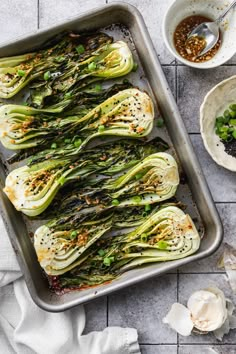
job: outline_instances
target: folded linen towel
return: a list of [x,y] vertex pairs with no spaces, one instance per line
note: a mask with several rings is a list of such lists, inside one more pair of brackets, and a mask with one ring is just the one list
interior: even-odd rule
[[8,354],[113,354],[140,354],[136,329],[115,327],[109,327],[100,332],[92,332],[86,335],[82,335],[85,325],[85,315],[83,305],[60,313],[51,313],[44,311],[35,305],[30,296],[21,273],[13,250],[10,243],[4,225],[0,216],[0,343],[1,353]]

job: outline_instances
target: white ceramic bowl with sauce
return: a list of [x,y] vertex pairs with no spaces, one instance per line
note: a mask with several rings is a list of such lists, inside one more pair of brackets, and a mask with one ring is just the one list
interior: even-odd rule
[[185,59],[176,51],[173,38],[177,25],[184,19],[190,16],[197,15],[201,15],[214,20],[226,9],[232,0],[175,0],[170,6],[165,14],[162,26],[162,31],[165,44],[171,53],[182,63],[192,67],[204,69],[213,68],[221,65],[228,61],[236,52],[236,8],[232,9],[226,17],[220,26],[222,42],[218,52],[210,60],[198,63],[189,61]]
[[222,116],[224,111],[228,109],[229,105],[236,103],[236,75],[221,82],[210,90],[205,97],[203,102],[200,108],[200,129],[205,148],[211,156],[216,163],[220,165],[229,170],[236,172],[236,158],[226,153],[224,144],[221,141],[219,137],[215,132],[215,125],[216,117]]

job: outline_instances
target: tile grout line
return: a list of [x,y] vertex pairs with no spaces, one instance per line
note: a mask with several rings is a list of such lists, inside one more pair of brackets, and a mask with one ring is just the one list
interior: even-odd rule
[[39,17],[39,11],[40,3],[39,5],[40,0],[37,0],[37,29],[39,29],[40,22]]
[[[174,62],[175,66],[175,90],[176,104],[178,104],[178,82],[177,63],[176,58]],[[177,303],[179,300],[179,271],[177,268],[177,280],[176,278],[177,282]],[[177,354],[179,354],[179,335],[177,332]]]
[[[222,343],[214,342],[212,343],[209,342],[205,343],[180,343],[179,346],[205,346],[212,345],[220,347],[222,347],[226,345],[232,346],[236,346],[236,343]],[[177,346],[177,344],[175,343],[150,343],[140,342],[139,344],[143,346]]]
[[107,298],[106,301],[106,324],[108,328],[109,325],[109,296],[105,297]]

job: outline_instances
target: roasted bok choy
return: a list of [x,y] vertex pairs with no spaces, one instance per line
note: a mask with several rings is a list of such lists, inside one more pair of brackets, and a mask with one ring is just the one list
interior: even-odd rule
[[134,88],[124,90],[120,91],[92,109],[82,117],[77,115],[62,117],[44,115],[44,111],[18,105],[5,105],[0,108],[0,140],[7,149],[14,150],[31,148],[39,145],[42,146],[54,140],[57,146],[61,149],[66,146],[65,139],[70,139],[71,142],[78,147],[78,151],[84,147],[90,140],[96,137],[111,135],[116,136],[124,136],[136,138],[142,137],[148,135],[151,131],[153,126],[154,112],[153,104],[151,99],[146,93]]
[[[10,172],[6,179],[4,191],[17,210],[19,210],[29,216],[35,216],[40,214],[46,209],[62,186],[68,181],[75,180],[82,184],[87,184],[89,179],[83,179],[93,173],[101,171],[105,175],[112,175],[123,170],[130,168],[142,160],[151,153],[155,152],[163,148],[158,139],[154,139],[148,143],[142,143],[135,145],[132,141],[126,140],[103,145],[99,146],[91,151],[86,151],[71,159],[66,159],[48,160],[27,166],[20,167]],[[123,186],[124,183],[120,183],[116,186]],[[174,161],[171,160],[171,161],[175,168]],[[132,173],[130,179],[134,178]],[[111,186],[105,188],[110,190]],[[171,167],[168,169],[171,171]]]
[[175,160],[170,154],[163,152],[150,155],[120,176],[100,180],[88,177],[84,183],[81,181],[80,185],[76,182],[67,187],[58,198],[54,201],[50,210],[45,212],[43,217],[48,219],[62,214],[77,212],[82,209],[86,212],[90,212],[94,207],[99,211],[99,207],[103,209],[114,207],[119,208],[135,206],[147,206],[155,203],[159,203],[171,198],[174,196],[179,183],[179,177],[178,168]]
[[112,78],[125,75],[131,71],[133,67],[133,61],[132,54],[125,42],[120,41],[112,43],[113,39],[104,33],[97,33],[89,35],[76,35],[72,34],[66,35],[57,43],[46,49],[13,57],[4,58],[0,59],[0,98],[10,98],[17,94],[23,88],[32,82],[31,89],[32,103],[38,106],[43,106],[45,98],[54,97],[54,101],[60,101],[62,98],[61,94],[67,94],[68,98],[76,85],[84,86],[90,83],[90,77],[105,78]]
[[[111,236],[111,229],[117,227],[116,223],[118,218],[115,213],[111,213],[107,216],[95,221],[76,223],[67,228],[65,223],[63,230],[62,225],[58,229],[49,225],[43,225],[36,230],[34,237],[34,244],[39,261],[41,265],[47,274],[56,276],[65,274],[58,279],[62,287],[92,285],[96,285],[115,278],[121,273],[144,264],[178,259],[186,257],[194,253],[198,250],[200,243],[200,237],[189,215],[185,214],[182,210],[175,206],[166,206],[146,218],[140,226],[136,227],[133,231],[126,233],[122,232],[117,236]],[[132,220],[126,222],[126,226],[133,226]],[[122,217],[118,214],[122,220],[125,218],[125,210]]]

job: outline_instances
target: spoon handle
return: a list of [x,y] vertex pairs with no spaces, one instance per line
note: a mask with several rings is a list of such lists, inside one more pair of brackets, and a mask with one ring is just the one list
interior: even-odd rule
[[234,0],[229,6],[223,13],[223,14],[220,15],[215,21],[218,25],[224,18],[232,8],[233,7],[236,5],[236,0]]

